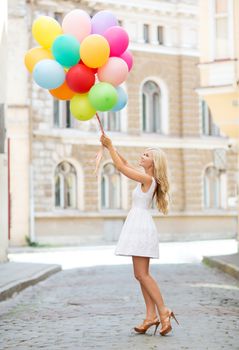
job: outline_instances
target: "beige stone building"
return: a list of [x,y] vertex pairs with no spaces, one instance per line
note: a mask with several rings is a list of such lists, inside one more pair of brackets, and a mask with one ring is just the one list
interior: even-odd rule
[[95,242],[115,242],[131,204],[131,193],[136,183],[116,171],[106,150],[97,178],[93,173],[95,156],[100,144],[99,140],[100,134],[96,118],[86,122],[79,122],[70,115],[69,103],[54,101],[48,92],[36,86],[22,64],[24,51],[34,45],[31,35],[31,25],[34,18],[41,14],[53,16],[60,21],[64,14],[77,7],[85,10],[91,14],[102,9],[110,9],[130,35],[130,47],[134,56],[134,66],[125,84],[129,99],[127,107],[119,113],[102,113],[101,117],[106,131],[121,154],[136,166],[144,147],[159,146],[166,152],[169,161],[172,199],[169,215],[164,216],[152,206],[152,213],[158,228],[161,241],[176,240],[231,238],[236,236],[235,167],[236,154],[228,147],[228,138],[213,124],[208,106],[198,97],[196,90],[199,86],[198,16],[199,6],[197,0],[161,1],[110,0],[96,1],[72,1],[10,0],[10,19],[12,31],[9,50],[11,59],[9,80],[15,83],[9,97],[8,130],[12,146],[11,150],[12,216],[11,244],[25,244],[24,235],[28,234],[32,240],[57,244],[75,244]]
[[[198,91],[199,96],[207,102],[210,108],[214,122],[216,123],[225,134],[231,137],[230,143],[236,153],[238,149],[238,162],[234,164],[234,169],[237,170],[237,193],[239,196],[239,144],[238,140],[239,134],[239,24],[239,2],[236,0],[222,0],[212,1],[200,0],[199,6],[200,22],[204,24],[200,26],[200,41],[200,62],[199,66],[200,76],[200,87]],[[238,239],[239,237],[239,225],[238,227]],[[239,210],[239,203],[237,203],[238,207]]]
[[205,99],[210,106],[214,120],[226,134],[234,138],[239,138],[239,64],[238,60],[239,56],[239,2],[236,0],[222,0],[212,1],[200,0],[200,17],[203,24],[200,28],[200,63],[199,67],[200,71],[200,89],[198,89],[199,94]]

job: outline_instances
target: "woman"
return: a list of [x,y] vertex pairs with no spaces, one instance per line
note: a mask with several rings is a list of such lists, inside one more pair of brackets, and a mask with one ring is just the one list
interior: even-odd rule
[[103,133],[100,139],[101,143],[107,148],[116,167],[120,172],[129,178],[138,182],[136,187],[133,192],[132,203],[132,207],[128,214],[123,226],[115,251],[116,255],[132,256],[135,278],[139,281],[146,306],[146,316],[142,324],[134,327],[135,332],[144,333],[152,326],[155,325],[154,335],[161,321],[162,326],[160,330],[160,335],[165,335],[172,330],[170,320],[171,316],[178,322],[172,310],[165,306],[160,290],[156,282],[149,272],[149,264],[150,258],[159,258],[159,239],[157,230],[154,222],[149,210],[154,196],[156,196],[156,204],[158,209],[164,214],[168,214],[168,205],[169,187],[167,169],[167,161],[165,153],[160,148],[147,148],[141,156],[139,164],[144,168],[144,173],[141,172],[127,162],[117,151],[113,146],[111,139]]

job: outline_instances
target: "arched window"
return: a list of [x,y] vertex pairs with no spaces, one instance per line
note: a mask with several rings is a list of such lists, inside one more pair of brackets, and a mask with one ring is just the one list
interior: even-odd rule
[[102,172],[101,181],[101,208],[104,209],[120,209],[122,205],[121,196],[121,177],[119,172],[112,163],[107,163],[103,168]]
[[225,207],[225,203],[227,199],[226,197],[225,184],[226,186],[225,177],[225,171],[222,171],[218,169],[214,166],[210,166],[206,168],[204,176],[204,207],[206,208],[217,209]]
[[55,207],[64,209],[69,208],[77,208],[77,182],[76,171],[73,165],[66,161],[62,161],[56,168],[55,173]]
[[162,98],[161,91],[158,85],[154,81],[148,80],[150,81],[145,82],[143,86],[142,93],[142,131],[152,133],[163,133],[162,112]]
[[213,120],[210,109],[205,101],[201,101],[201,111],[202,129],[202,134],[208,136],[220,136],[220,129],[213,121]]

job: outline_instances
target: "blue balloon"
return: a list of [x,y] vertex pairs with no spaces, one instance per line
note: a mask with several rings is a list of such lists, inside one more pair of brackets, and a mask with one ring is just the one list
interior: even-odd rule
[[117,104],[113,107],[114,108],[110,110],[112,111],[118,111],[124,108],[127,103],[128,99],[128,97],[126,93],[122,87],[119,86],[117,87],[116,88],[118,96],[118,100]]
[[59,63],[54,60],[50,59],[46,59],[39,61],[35,66],[33,72],[33,77],[35,82],[41,87],[47,89],[54,89],[58,87],[64,83],[65,79],[65,73],[64,69]]

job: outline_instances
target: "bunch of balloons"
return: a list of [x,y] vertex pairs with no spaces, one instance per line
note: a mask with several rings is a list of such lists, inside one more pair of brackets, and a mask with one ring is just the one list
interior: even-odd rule
[[32,32],[33,36],[40,46],[30,49],[25,56],[25,64],[28,70],[33,73],[33,79],[40,87],[47,89],[56,98],[62,100],[70,100],[70,110],[72,115],[79,120],[89,120],[99,111],[119,111],[126,105],[128,97],[125,91],[120,85],[125,81],[133,63],[132,53],[128,50],[129,40],[127,32],[119,25],[116,17],[110,11],[100,11],[91,18],[85,11],[77,9],[70,12],[64,17],[61,26],[54,18],[47,16],[39,16],[32,25]]

